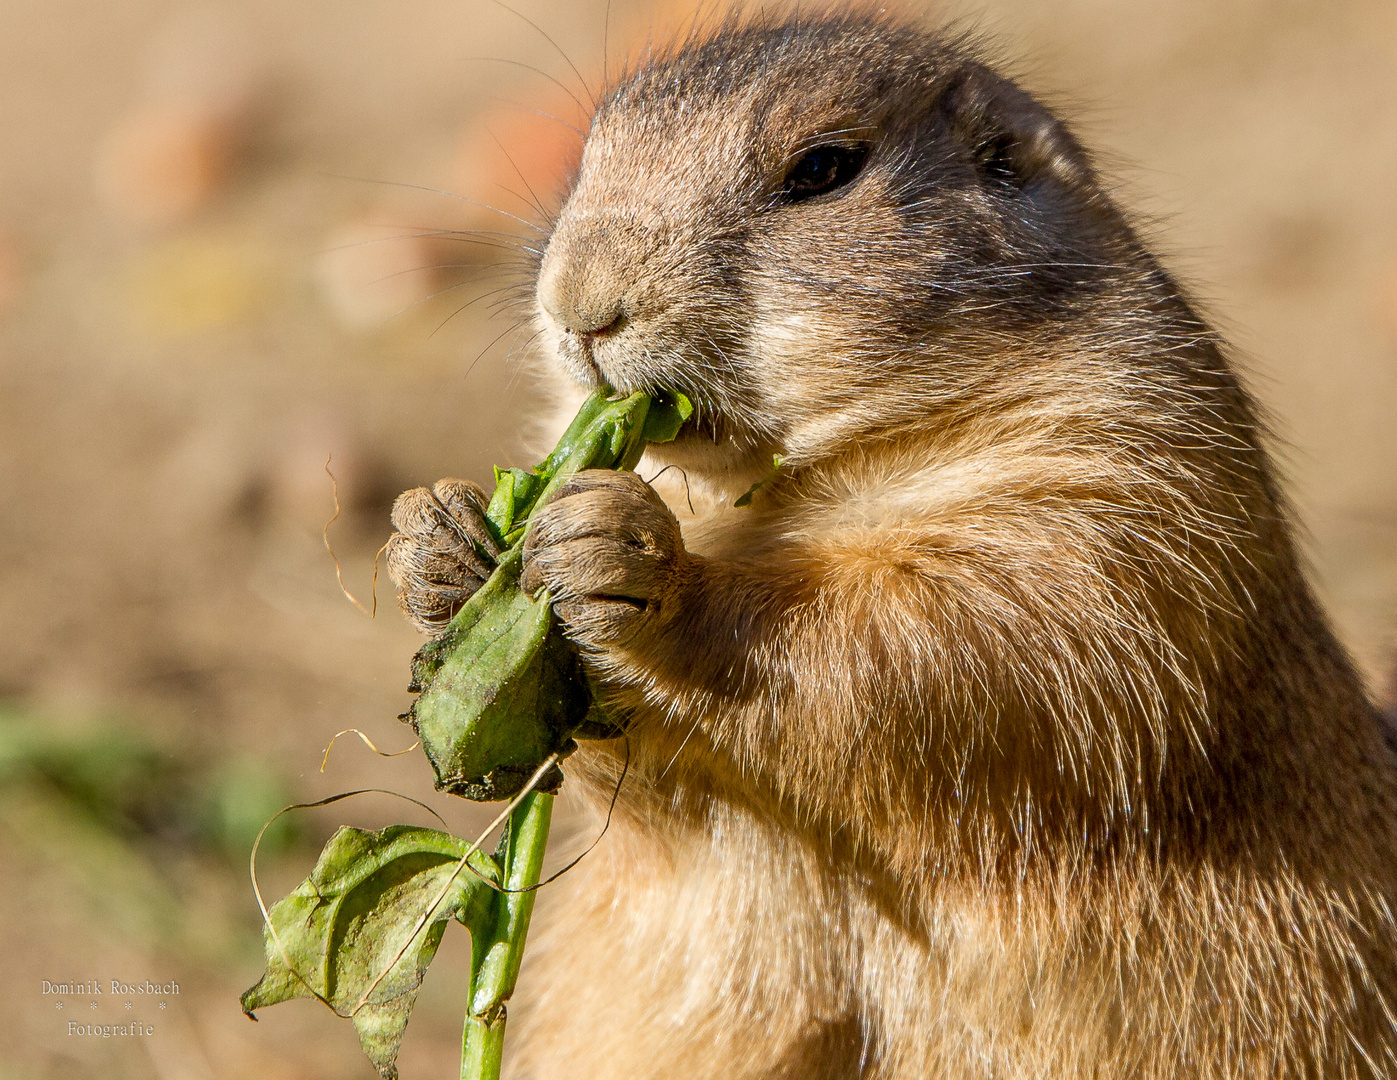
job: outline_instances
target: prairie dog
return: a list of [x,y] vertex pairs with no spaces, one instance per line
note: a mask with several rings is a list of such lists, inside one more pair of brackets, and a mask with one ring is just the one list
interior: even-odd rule
[[[1060,120],[956,41],[862,13],[730,23],[651,59],[605,93],[538,271],[542,348],[578,386],[682,390],[698,407],[692,428],[641,466],[647,477],[672,462],[662,495],[634,474],[583,473],[540,513],[527,539],[525,586],[547,585],[606,698],[629,723],[630,769],[607,840],[546,895],[510,1030],[515,1077],[1062,1078],[1384,1077],[1397,1075],[1397,763],[1377,712],[1306,583],[1255,414],[1218,338],[1104,191],[1087,154]],[[485,572],[451,555],[477,525],[479,494],[453,484],[401,497],[390,562],[408,612],[430,632]],[[622,746],[602,742],[575,755],[567,789],[603,807],[621,770]],[[747,508],[733,501],[764,478]]]

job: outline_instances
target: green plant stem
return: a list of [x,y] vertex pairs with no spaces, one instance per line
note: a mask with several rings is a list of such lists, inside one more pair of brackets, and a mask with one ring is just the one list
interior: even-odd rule
[[504,891],[495,894],[495,921],[490,933],[480,932],[473,939],[470,996],[463,1036],[461,1080],[497,1080],[500,1072],[508,1003],[517,981],[521,960],[546,846],[554,798],[550,793],[531,792],[519,803],[506,824],[499,856]]

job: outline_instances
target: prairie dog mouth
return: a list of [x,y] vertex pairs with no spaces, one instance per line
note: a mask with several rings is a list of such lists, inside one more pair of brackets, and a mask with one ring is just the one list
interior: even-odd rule
[[574,380],[589,390],[602,385],[615,386],[614,380],[608,377],[595,356],[594,344],[589,335],[581,335],[550,320],[549,328],[555,339],[553,353],[566,371]]
[[683,384],[684,380],[668,379],[641,344],[640,330],[625,313],[606,325],[584,333],[565,324],[544,308],[540,311],[546,348],[572,382],[589,391],[604,385],[622,396],[641,390],[655,396],[680,393],[692,403],[695,411],[663,453],[668,456],[668,449],[697,451],[727,445],[734,449],[744,442],[737,427],[714,406],[714,394]]

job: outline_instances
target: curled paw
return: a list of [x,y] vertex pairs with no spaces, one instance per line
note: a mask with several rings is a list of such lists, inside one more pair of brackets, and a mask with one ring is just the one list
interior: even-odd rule
[[424,633],[434,637],[492,573],[500,548],[484,516],[488,498],[479,486],[461,479],[442,479],[430,488],[415,488],[398,496],[390,517],[395,530],[386,546],[387,570],[396,587],[399,603],[407,618]]
[[529,593],[547,586],[570,638],[594,650],[625,643],[677,602],[688,559],[676,519],[654,490],[634,473],[589,469],[576,475],[534,516],[525,540],[521,586]]

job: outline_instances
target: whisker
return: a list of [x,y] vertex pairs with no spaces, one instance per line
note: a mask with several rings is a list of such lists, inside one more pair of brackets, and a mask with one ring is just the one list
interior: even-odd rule
[[690,513],[694,515],[695,511],[692,502],[689,486],[689,479],[686,471],[679,466],[673,463],[663,467],[656,475],[645,482],[652,485],[662,476],[671,469],[677,469],[683,479],[685,487],[686,499]]
[[611,6],[611,0],[607,0],[604,16],[603,39],[603,54],[602,77],[603,87],[608,83],[608,56],[609,26]]
[[[433,337],[458,315],[480,301],[516,287],[511,285],[485,292],[471,299],[451,312],[431,333],[428,337]],[[424,299],[430,299],[471,283],[459,283],[443,289]]]
[[490,349],[508,334],[517,331],[522,328],[522,324],[516,323],[503,331],[488,343],[478,354],[468,367],[465,375],[468,376],[473,369]]
[[505,216],[541,233],[546,231],[535,223],[493,206],[447,190],[405,182],[353,176],[324,172],[320,172],[322,176],[351,182],[399,187],[444,196]]
[[515,106],[525,112],[552,120],[568,128],[585,139],[587,133],[583,129],[556,115],[541,108],[525,106],[517,100],[499,95],[484,95],[485,100],[504,103]]
[[[409,311],[445,294],[468,286],[476,283],[471,281],[461,281],[441,288],[410,302],[394,312],[391,318],[396,318],[400,317]],[[513,286],[504,286],[499,289],[491,291],[473,299],[461,307],[444,321],[442,325],[460,311],[481,299]],[[435,329],[429,337],[435,334]],[[437,330],[442,327],[438,325]]]
[[[454,264],[427,264],[391,272],[368,282],[371,286],[408,274],[436,270],[459,269],[477,271],[472,277],[477,277],[487,272],[500,269],[496,265],[488,263],[458,263]],[[471,278],[464,281],[453,283],[457,286],[470,283]]]
[[501,63],[522,68],[546,78],[570,97],[582,112],[586,114],[592,111],[566,85],[554,76],[532,65],[519,61],[506,58],[485,56],[472,56],[463,58],[467,61],[476,62],[480,61]]
[[579,81],[583,90],[591,100],[592,110],[596,109],[596,101],[587,85],[586,80],[568,55],[549,34],[533,21],[501,0],[490,1],[522,21],[533,29],[547,41],[565,62]]
[[521,344],[512,345],[509,352],[510,357],[517,352],[521,353],[529,349],[532,345],[544,332],[542,328],[536,330]]
[[[551,227],[554,223],[552,217],[545,208],[532,187],[512,156],[492,130],[488,128],[486,130],[504,155],[530,195],[532,207]],[[496,184],[522,201],[529,202],[516,193],[501,184]]]
[[[432,230],[414,233],[401,233],[390,236],[373,238],[321,249],[317,254],[324,255],[355,249],[359,247],[419,238],[438,239],[473,244],[483,248],[517,254],[526,253],[534,257],[522,260],[527,265],[531,265],[542,255],[542,251],[522,244],[513,244],[500,240],[482,240],[456,230]],[[492,265],[487,263],[463,264],[464,265]]]

